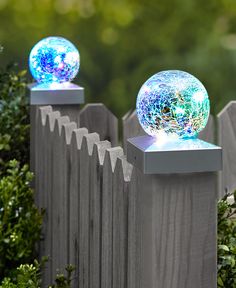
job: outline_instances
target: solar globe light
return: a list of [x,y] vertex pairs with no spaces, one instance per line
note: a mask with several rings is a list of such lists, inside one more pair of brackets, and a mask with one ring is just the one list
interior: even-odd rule
[[36,43],[32,49],[29,56],[29,66],[31,74],[36,81],[36,83],[29,85],[30,95],[30,103],[33,105],[46,104],[79,104],[84,103],[84,88],[83,88],[70,82],[75,78],[79,71],[80,65],[80,55],[78,49],[68,40],[62,37],[51,36],[43,39]]
[[206,90],[202,83],[192,75],[186,72],[177,70],[161,71],[149,78],[142,86],[137,96],[136,109],[139,122],[146,133],[159,139],[166,136],[169,138],[187,138],[196,137],[201,130],[203,130],[207,123],[210,110],[209,98]]
[[38,42],[32,49],[30,53],[29,60],[29,65],[31,73],[33,77],[37,82],[42,83],[50,83],[54,82],[61,83],[70,81],[74,79],[77,74],[79,70],[80,64],[80,56],[79,52],[75,46],[71,42],[64,38],[60,37],[47,37]]
[[206,90],[202,83],[195,77],[187,72],[176,70],[170,70],[157,73],[148,79],[142,86],[137,96],[136,107],[137,116],[140,124],[144,130],[148,135],[131,138],[127,140],[127,157],[128,161],[138,168],[145,174],[188,173],[210,171],[217,171],[221,169],[221,148],[210,143],[208,143],[197,138],[199,132],[204,129],[208,121],[210,110],[210,105],[208,95]]

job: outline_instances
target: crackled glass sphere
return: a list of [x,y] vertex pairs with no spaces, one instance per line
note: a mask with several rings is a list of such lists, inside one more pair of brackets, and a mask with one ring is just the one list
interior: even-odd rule
[[208,120],[210,108],[209,100],[207,92],[202,83],[197,78],[186,72],[177,70],[161,71],[154,75],[145,82],[138,93],[136,105],[137,116],[142,127],[146,133],[152,136],[157,136],[166,135],[181,138],[188,138],[195,137],[206,125]]
[[77,74],[79,70],[80,62],[80,57],[79,53],[77,49],[71,42],[64,38],[60,37],[48,37],[38,42],[32,49],[30,53],[29,60],[29,65],[31,73],[33,77],[37,82],[42,83],[50,83],[55,82],[59,83],[66,82],[73,80]]

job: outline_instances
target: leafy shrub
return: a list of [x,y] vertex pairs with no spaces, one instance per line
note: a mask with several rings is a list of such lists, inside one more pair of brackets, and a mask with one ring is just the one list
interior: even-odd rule
[[75,267],[71,265],[69,265],[64,269],[66,269],[67,275],[65,276],[64,274],[60,273],[59,272],[56,276],[55,282],[57,283],[54,285],[48,287],[50,288],[70,288],[71,286],[72,278],[72,274],[75,269]]
[[232,203],[229,202],[228,197],[230,195],[226,195],[218,204],[218,287],[236,288],[236,217],[236,190],[230,199],[232,199]]
[[14,275],[16,267],[23,263],[31,263],[35,257],[35,244],[40,238],[40,233],[42,220],[42,216],[34,204],[33,191],[30,187],[29,184],[32,179],[32,174],[29,170],[27,165],[24,165],[21,169],[19,166],[19,162],[12,160],[8,164],[5,176],[0,179],[0,279],[8,275]]
[[17,268],[16,275],[16,279],[15,283],[9,278],[4,278],[0,287],[1,288],[39,288],[41,283],[40,276],[40,264],[36,261],[34,261],[34,264],[22,264]]
[[16,72],[13,66],[11,66],[4,70],[0,70],[0,142],[0,168],[2,172],[4,167],[9,160],[16,159],[21,162],[21,164],[29,163],[29,106],[27,102],[26,93],[26,79],[25,77],[26,71]]
[[[42,268],[41,266],[45,263],[41,264],[39,264],[35,259],[34,264],[29,265],[29,264],[20,265],[17,269],[17,272],[16,281],[11,280],[13,279],[8,278],[4,278],[4,279],[0,288],[40,288],[41,286],[41,282],[40,275],[41,277],[40,269]],[[65,277],[64,274],[59,274],[57,275],[55,280],[56,284],[48,287],[51,288],[70,288],[71,286],[71,277],[74,270],[74,267],[70,265],[69,264],[66,268],[67,274]]]

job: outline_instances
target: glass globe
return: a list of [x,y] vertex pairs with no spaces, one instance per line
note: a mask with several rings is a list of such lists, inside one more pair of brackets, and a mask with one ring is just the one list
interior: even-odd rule
[[60,37],[48,37],[38,42],[32,49],[30,53],[29,60],[29,65],[31,73],[33,77],[37,82],[42,83],[51,83],[55,82],[59,83],[66,82],[73,80],[77,74],[79,70],[80,62],[80,57],[79,53],[77,49],[71,42],[64,38]]
[[187,138],[196,137],[199,132],[206,126],[208,120],[210,109],[208,94],[202,83],[192,75],[186,72],[177,70],[161,71],[154,75],[145,82],[138,93],[136,105],[137,116],[142,127],[146,133],[152,136],[162,137],[163,135],[172,136],[180,138]]

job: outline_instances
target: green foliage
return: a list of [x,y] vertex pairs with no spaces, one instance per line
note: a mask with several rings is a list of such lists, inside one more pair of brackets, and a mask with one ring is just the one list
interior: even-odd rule
[[230,199],[234,200],[230,204],[228,198],[229,195],[226,195],[218,204],[218,287],[221,288],[221,287],[234,288],[236,287],[236,209],[236,190]]
[[67,38],[74,42],[81,52],[81,69],[78,77],[79,83],[86,87],[86,98],[88,102],[102,102],[109,106],[118,116],[124,115],[130,107],[134,107],[137,93],[143,82],[154,73],[166,69],[179,69],[186,70],[195,75],[205,84],[212,100],[212,112],[218,111],[231,99],[235,99],[236,83],[235,79],[236,59],[236,2],[232,0],[209,1],[197,0],[146,0],[88,0],[84,1],[66,0],[5,0],[0,2],[0,26],[1,44],[6,48],[0,59],[3,65],[11,61],[15,61],[25,68],[31,47],[42,38],[51,35],[59,35]]
[[40,278],[40,265],[35,259],[34,264],[22,264],[17,268],[16,275],[16,279],[15,283],[9,278],[4,278],[0,287],[1,288],[40,288],[41,281]]
[[75,267],[71,265],[69,265],[65,268],[67,273],[66,277],[63,273],[58,273],[56,276],[55,282],[56,284],[48,287],[51,288],[69,288],[71,287],[72,275],[72,274],[75,269]]
[[16,159],[21,162],[21,164],[29,163],[29,108],[27,104],[26,93],[26,81],[25,77],[26,71],[16,72],[13,67],[9,67],[5,70],[0,70],[0,142],[0,169],[5,171],[4,166],[9,160]]
[[[17,268],[16,279],[15,281],[9,278],[4,278],[0,287],[1,288],[40,288],[41,286],[41,275],[40,271],[43,265],[44,265],[44,261],[40,265],[35,259],[34,264],[27,264],[21,265]],[[48,287],[51,288],[70,288],[72,279],[71,277],[73,272],[75,268],[71,265],[66,266],[67,275],[65,277],[64,274],[59,274],[57,275],[55,280],[56,284]]]
[[32,174],[29,170],[27,165],[24,165],[21,169],[18,162],[14,160],[9,162],[6,174],[0,180],[0,279],[9,275],[13,275],[17,266],[23,263],[31,263],[35,256],[35,244],[40,238],[40,233],[42,220],[42,216],[39,212],[34,203],[33,192],[29,185],[29,184],[32,179]]

